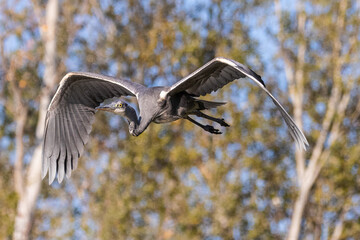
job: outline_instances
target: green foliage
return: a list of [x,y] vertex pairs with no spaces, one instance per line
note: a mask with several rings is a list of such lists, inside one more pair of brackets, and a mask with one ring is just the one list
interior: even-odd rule
[[0,218],[2,219],[2,223],[0,226],[0,236],[3,236],[4,238],[9,237],[12,235],[14,228],[14,221],[16,213],[15,208],[16,210],[17,196],[14,190],[13,184],[11,184],[12,174],[11,170],[8,164],[3,163],[5,159],[0,159],[0,171],[1,175],[0,184],[0,189],[2,189],[2,194],[0,194]]

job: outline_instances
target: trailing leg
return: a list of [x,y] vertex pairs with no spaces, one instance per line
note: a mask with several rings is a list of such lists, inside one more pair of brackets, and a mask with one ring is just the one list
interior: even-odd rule
[[199,117],[205,118],[209,120],[214,121],[218,123],[222,126],[227,127],[231,126],[225,122],[224,119],[217,118],[207,115],[202,112],[198,110],[199,111],[194,112],[195,115]]
[[221,132],[217,129],[216,130],[213,126],[209,125],[204,125],[196,121],[188,116],[187,115],[186,119],[200,127],[206,131],[207,131],[213,134],[219,134],[223,133]]

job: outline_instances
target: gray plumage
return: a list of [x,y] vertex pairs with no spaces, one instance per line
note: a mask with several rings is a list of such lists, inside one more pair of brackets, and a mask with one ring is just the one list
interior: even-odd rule
[[[76,168],[79,158],[84,150],[84,145],[87,143],[96,111],[101,110],[115,113],[127,118],[129,125],[129,131],[133,136],[137,136],[143,132],[151,122],[160,123],[170,122],[179,119],[186,119],[213,134],[221,134],[219,130],[210,125],[204,125],[189,117],[193,115],[208,119],[226,127],[230,126],[224,120],[206,115],[202,110],[218,107],[226,103],[205,101],[195,98],[218,90],[227,84],[239,78],[249,77],[269,95],[280,111],[289,128],[289,132],[300,148],[306,149],[308,143],[304,135],[281,105],[266,88],[260,76],[247,67],[233,60],[219,57],[212,60],[188,76],[169,87],[156,87],[148,88],[140,84],[130,81],[92,73],[79,72],[69,73],[63,78],[48,108],[46,116],[43,146],[42,179],[49,171],[49,184],[51,184],[57,175],[58,182],[62,182],[65,175],[69,178],[72,170]],[[139,109],[139,117],[134,109],[120,98],[126,96],[132,96],[137,98]]]

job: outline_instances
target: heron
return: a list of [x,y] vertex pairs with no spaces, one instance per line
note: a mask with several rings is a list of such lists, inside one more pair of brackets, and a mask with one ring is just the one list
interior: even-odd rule
[[[235,80],[247,77],[255,82],[272,100],[279,110],[289,129],[290,134],[299,148],[306,150],[309,145],[305,136],[278,100],[269,92],[260,76],[248,67],[234,60],[218,56],[171,86],[147,87],[141,84],[122,78],[115,78],[99,74],[84,72],[70,72],[63,77],[49,105],[46,115],[43,143],[42,162],[42,179],[49,173],[49,185],[53,182],[56,177],[60,184],[65,177],[70,178],[72,171],[76,169],[80,157],[89,138],[96,111],[105,111],[117,114],[125,118],[128,122],[129,132],[132,136],[138,136],[147,129],[150,123],[166,123],[181,119],[185,119],[212,134],[221,134],[220,130],[210,125],[206,125],[196,120],[204,118],[225,127],[230,127],[222,118],[217,118],[206,114],[202,111],[218,107],[226,103],[201,100],[199,97],[215,92]],[[128,96],[135,97],[138,103],[139,113],[125,101],[121,98]],[[193,116],[199,117],[194,120]]]

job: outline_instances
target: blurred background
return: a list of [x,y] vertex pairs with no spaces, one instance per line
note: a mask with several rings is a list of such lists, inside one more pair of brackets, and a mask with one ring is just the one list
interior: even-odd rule
[[[267,0],[200,0],[128,0],[116,1],[42,0],[0,0],[0,239],[285,239],[360,239],[360,179],[359,175],[360,93],[360,4],[359,0],[315,0],[311,1]],[[41,143],[46,109],[61,78],[69,71],[89,71],[117,77],[125,77],[150,86],[172,84],[217,56],[229,57],[247,65],[262,76],[268,88],[279,100],[294,118],[309,140],[310,147],[307,153],[297,150],[276,107],[267,95],[248,79],[242,79],[205,98],[229,102],[211,114],[224,117],[231,127],[222,129],[223,135],[212,135],[186,121],[181,121],[160,125],[153,124],[138,138],[129,136],[126,122],[118,116],[101,112],[97,114],[92,133],[84,154],[70,179],[48,186],[47,179],[40,181]]]

